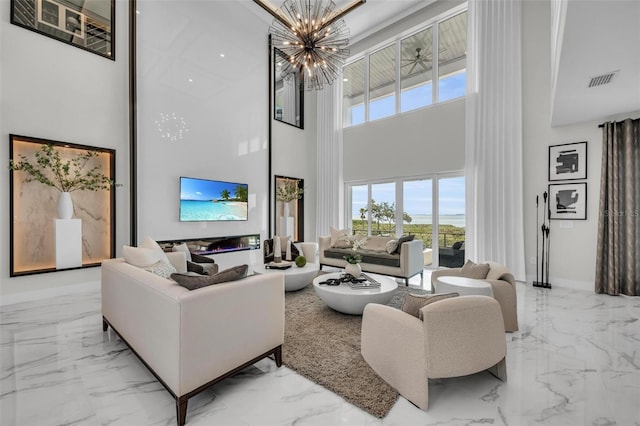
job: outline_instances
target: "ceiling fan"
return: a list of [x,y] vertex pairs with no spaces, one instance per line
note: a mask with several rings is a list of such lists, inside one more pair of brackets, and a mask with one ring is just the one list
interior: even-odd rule
[[432,60],[432,53],[426,54],[422,54],[422,48],[416,48],[416,53],[414,57],[406,59],[402,59],[403,64],[400,66],[404,67],[411,66],[407,74],[411,74],[419,64],[425,71],[431,70],[431,66],[426,65],[430,64]]
[[[410,75],[419,64],[425,71],[430,71],[432,67],[431,65],[433,53],[426,54],[422,53],[422,48],[419,47],[415,49],[416,53],[414,57],[409,58],[400,60],[404,63],[400,66],[403,67],[411,66],[408,72]],[[443,53],[447,49],[445,48],[439,50],[439,54]]]

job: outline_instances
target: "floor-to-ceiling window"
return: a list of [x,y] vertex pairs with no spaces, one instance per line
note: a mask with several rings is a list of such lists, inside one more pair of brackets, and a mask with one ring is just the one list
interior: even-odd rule
[[410,234],[423,241],[423,256],[425,266],[442,266],[453,267],[462,266],[464,258],[465,220],[465,207],[464,176],[460,173],[447,173],[382,181],[355,182],[346,184],[347,199],[345,204],[352,220],[346,225],[359,235],[395,235]]
[[391,39],[385,41],[352,59],[343,69],[343,127],[356,125],[453,99],[465,96],[466,88],[467,12],[464,6],[457,7]]

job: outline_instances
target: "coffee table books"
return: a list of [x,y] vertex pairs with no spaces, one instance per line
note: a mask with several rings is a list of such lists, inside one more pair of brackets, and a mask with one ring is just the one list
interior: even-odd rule
[[349,282],[350,289],[365,289],[380,288],[381,284],[376,280],[369,276],[363,273],[357,278]]
[[266,264],[265,263],[265,268],[270,269],[286,269],[291,268],[292,264],[292,262],[286,261],[282,261],[278,263],[274,262],[270,262]]

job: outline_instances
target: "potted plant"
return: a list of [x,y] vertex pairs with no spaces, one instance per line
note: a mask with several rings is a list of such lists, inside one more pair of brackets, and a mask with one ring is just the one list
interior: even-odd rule
[[345,272],[357,278],[361,275],[362,271],[360,263],[362,259],[361,255],[356,251],[360,248],[365,244],[368,238],[355,235],[345,237],[350,242],[351,246],[352,253],[342,257],[348,262],[345,266]]
[[79,154],[67,161],[63,161],[58,150],[57,151],[52,144],[43,145],[35,154],[35,164],[23,155],[19,155],[19,161],[10,160],[10,169],[14,171],[25,171],[28,176],[24,182],[31,182],[35,181],[54,188],[60,192],[58,203],[58,216],[62,219],[70,219],[73,214],[73,206],[70,193],[74,191],[83,190],[95,191],[108,189],[113,186],[121,186],[102,173],[101,174],[100,166],[96,165],[87,169],[91,160],[99,156],[97,151],[88,150],[84,153]]
[[283,216],[288,217],[289,215],[289,203],[294,200],[301,198],[304,192],[304,188],[298,187],[298,180],[285,180],[283,184],[277,186],[276,191],[276,200],[282,202],[283,202]]

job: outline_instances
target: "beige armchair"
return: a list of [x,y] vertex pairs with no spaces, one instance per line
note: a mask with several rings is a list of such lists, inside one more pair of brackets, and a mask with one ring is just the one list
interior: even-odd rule
[[423,410],[428,410],[428,378],[447,378],[468,375],[487,370],[500,379],[506,381],[506,342],[501,312],[497,301],[487,296],[459,296],[435,302],[421,308],[424,317],[424,321],[402,311],[385,305],[369,304],[365,307],[362,324],[361,351],[363,357],[376,373],[406,398]]
[[[504,266],[495,262],[483,262],[489,264],[490,268],[486,277],[481,279],[490,283],[492,288],[494,297],[500,305],[504,321],[505,331],[510,332],[518,331],[517,306],[517,299],[515,285],[515,280],[513,274]],[[461,271],[462,268],[451,268],[447,269],[437,270],[432,272],[431,279],[432,288],[437,292],[437,278],[444,276],[465,276]]]

